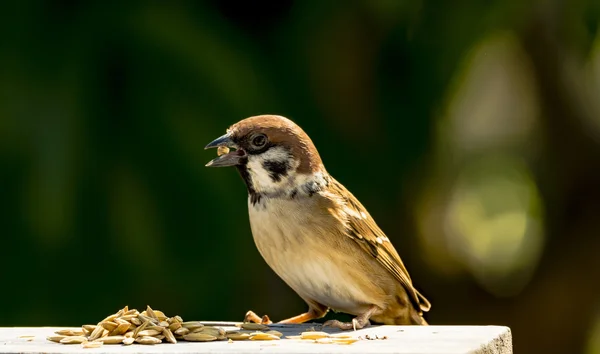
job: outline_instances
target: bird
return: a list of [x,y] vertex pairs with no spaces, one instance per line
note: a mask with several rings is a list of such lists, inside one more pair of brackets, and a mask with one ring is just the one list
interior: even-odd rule
[[306,312],[279,322],[283,324],[302,323],[324,317],[330,309],[355,316],[350,323],[331,319],[322,325],[346,330],[362,328],[369,325],[371,320],[378,323],[393,325],[428,325],[422,314],[430,310],[431,304],[415,287],[397,251],[366,209],[351,192],[328,173],[316,148],[309,136],[293,121],[282,116],[266,114],[246,118],[230,126],[224,135],[207,144],[205,149],[219,148],[219,156],[207,163],[206,167],[219,167],[234,166],[245,183],[248,194],[249,221],[254,241],[259,253],[274,272],[307,303],[308,308]]

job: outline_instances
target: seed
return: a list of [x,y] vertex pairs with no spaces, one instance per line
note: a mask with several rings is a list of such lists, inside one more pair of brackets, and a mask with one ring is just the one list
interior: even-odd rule
[[165,328],[169,327],[169,323],[165,321],[161,321],[158,325],[161,327],[165,327]]
[[97,325],[83,325],[82,328],[85,332],[85,330],[92,332],[96,329]]
[[137,326],[139,326],[143,323],[142,322],[138,317],[137,319],[137,314],[136,317],[130,319],[131,323]]
[[182,327],[173,332],[175,333],[173,334],[182,335],[182,336],[187,334],[191,331],[188,328]]
[[53,336],[49,336],[48,335],[47,340],[55,342],[59,342],[63,339],[67,337],[68,336],[62,335],[57,335]]
[[162,311],[158,310],[153,310],[154,313],[156,317],[159,321],[163,321],[167,319],[167,317]]
[[183,319],[178,315],[174,316],[172,319],[175,321],[182,323],[183,321]]
[[123,340],[123,344],[126,345],[130,345],[134,343],[135,339],[136,338],[131,337],[127,337]]
[[321,338],[317,339],[313,342],[320,344],[329,344],[333,343],[333,340],[330,338]]
[[113,336],[109,336],[97,339],[94,341],[102,342],[106,344],[120,344],[125,338],[124,336],[120,335],[117,335]]
[[147,330],[143,330],[137,333],[139,334],[136,335],[141,336],[152,336],[159,335],[161,332],[157,330],[153,329],[149,329]]
[[92,342],[84,342],[81,344],[82,348],[98,348],[102,346],[103,344],[103,342],[99,341],[94,341]]
[[129,310],[125,312],[124,313],[121,317],[130,316],[137,316],[139,313],[140,312],[135,309],[130,309],[132,310]]
[[150,322],[154,324],[158,323],[159,321],[155,318],[150,317],[143,314],[143,313],[139,315],[138,314],[138,318],[143,322]]
[[178,330],[179,328],[183,328],[182,327],[180,322],[173,322],[168,326],[169,330],[174,331]]
[[342,333],[338,333],[336,334],[331,334],[330,337],[336,339],[343,339],[354,338],[350,335],[349,335]]
[[302,336],[297,335],[294,335],[290,336],[286,336],[287,339],[296,339],[301,340],[302,338]]
[[356,342],[359,340],[356,338],[342,338],[340,339],[336,338],[332,338],[333,342],[337,344],[351,344]]
[[89,340],[92,341],[98,338],[103,334],[104,330],[104,328],[103,327],[98,325],[92,332],[89,337]]
[[111,333],[111,335],[121,335],[127,332],[131,325],[129,322],[125,321],[123,321],[124,323],[119,324]]
[[280,338],[284,335],[280,332],[275,330],[271,330],[266,332],[268,334],[274,335]]
[[165,337],[165,336],[161,334],[162,335],[157,335],[153,336],[153,337],[158,339],[162,341]]
[[167,341],[174,344],[178,342],[177,341],[173,334],[171,330],[167,328],[164,328],[163,330],[163,334],[164,334]]
[[204,327],[204,325],[198,321],[187,321],[189,322],[184,322],[182,323],[182,327],[187,328],[191,330],[197,328]]
[[140,331],[144,330],[149,324],[151,322],[146,321],[140,326],[136,328],[133,334],[133,337],[137,337]]
[[260,333],[253,334],[250,338],[250,340],[279,340],[280,338],[281,337],[271,334],[266,333],[258,332]]
[[250,334],[245,332],[233,331],[231,332],[226,334],[226,336],[228,339],[235,340],[246,340],[250,338]]
[[329,334],[325,332],[302,332],[301,335],[301,339],[315,339],[328,338],[329,336]]
[[207,327],[199,328],[196,330],[192,331],[192,333],[200,332],[206,334],[214,336],[218,338],[221,337],[225,336],[226,332],[221,328],[218,327],[206,326]]
[[197,333],[191,333],[183,336],[183,338],[187,341],[197,341],[202,342],[213,341],[217,339],[218,338],[212,335],[199,332]]
[[251,330],[267,330],[270,328],[267,326],[262,324],[254,323],[242,323],[241,326],[242,329]]
[[146,311],[145,311],[147,316],[152,318],[157,319],[157,317],[153,310],[152,309],[148,304],[147,307]]
[[134,340],[138,343],[148,345],[152,345],[161,343],[162,341],[156,338],[148,336],[147,336],[138,337],[138,338]]
[[85,337],[81,336],[68,336],[59,341],[61,342],[59,343],[66,344],[80,344],[84,342],[88,341]]
[[220,156],[224,155],[225,154],[229,153],[230,149],[228,147],[224,146],[219,146],[217,150],[217,155]]
[[59,335],[72,336],[83,336],[84,334],[83,330],[63,329],[65,330],[61,330],[54,332]]
[[109,321],[104,321],[100,323],[101,326],[108,331],[111,332],[117,328],[118,326],[115,322]]

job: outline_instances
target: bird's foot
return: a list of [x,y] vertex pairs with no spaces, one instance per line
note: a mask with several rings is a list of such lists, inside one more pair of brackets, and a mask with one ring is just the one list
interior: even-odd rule
[[369,319],[359,316],[360,317],[353,318],[351,322],[342,322],[338,320],[329,320],[325,322],[322,326],[323,328],[326,327],[338,328],[344,330],[348,330],[352,329],[354,330],[361,329],[365,327],[370,325]]
[[262,324],[271,324],[273,323],[268,316],[269,315],[265,315],[261,317],[257,315],[254,311],[250,310],[246,313],[244,320],[245,323],[250,322]]

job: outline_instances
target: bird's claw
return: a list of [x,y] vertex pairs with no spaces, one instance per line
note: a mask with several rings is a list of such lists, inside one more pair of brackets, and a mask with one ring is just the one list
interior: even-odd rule
[[271,324],[273,323],[268,316],[269,315],[265,315],[261,317],[257,315],[254,311],[250,310],[246,313],[246,314],[244,318],[244,323],[250,322],[262,324]]
[[355,332],[357,329],[361,329],[371,324],[370,323],[369,320],[362,320],[362,318],[353,318],[351,322],[342,322],[338,320],[329,320],[322,324],[322,328],[326,327],[337,328],[343,330],[348,330],[353,329]]

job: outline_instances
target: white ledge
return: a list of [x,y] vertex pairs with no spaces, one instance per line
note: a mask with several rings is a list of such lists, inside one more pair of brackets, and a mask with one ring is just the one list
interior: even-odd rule
[[[305,340],[285,339],[277,341],[237,341],[230,344],[226,341],[210,342],[179,342],[175,344],[166,343],[150,346],[136,344],[128,346],[118,345],[105,345],[101,348],[85,349],[78,345],[65,345],[47,341],[46,337],[63,328],[51,327],[31,328],[27,327],[7,328],[0,328],[0,353],[182,353],[232,353],[236,352],[255,353],[309,353],[314,354],[337,353],[373,353],[424,354],[512,354],[512,340],[510,328],[501,326],[371,326],[362,330],[346,332],[352,336],[364,338],[368,335],[388,338],[377,340],[361,340],[349,345],[331,344],[320,344]],[[270,326],[286,335],[297,335],[314,325],[318,331],[318,325],[302,324],[304,325],[275,325]],[[234,329],[225,326],[234,323],[218,323],[226,329]],[[340,330],[324,329],[330,333],[338,333]]]

